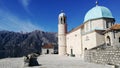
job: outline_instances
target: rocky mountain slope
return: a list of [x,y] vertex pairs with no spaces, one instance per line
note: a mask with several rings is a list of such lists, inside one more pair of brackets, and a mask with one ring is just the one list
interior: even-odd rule
[[6,31],[0,31],[0,58],[9,57],[18,57],[26,55],[31,53],[36,52],[40,53],[41,51],[41,46],[45,43],[52,43],[57,44],[57,34],[53,32],[47,32],[36,30],[35,31],[27,33],[18,32]]

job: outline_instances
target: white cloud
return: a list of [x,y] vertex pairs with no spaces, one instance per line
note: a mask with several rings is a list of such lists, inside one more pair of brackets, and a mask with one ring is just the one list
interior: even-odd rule
[[16,16],[12,14],[7,11],[7,12],[3,10],[0,9],[0,30],[5,30],[16,31],[20,31],[29,32],[35,30],[44,30],[38,26],[34,24],[33,23],[33,22],[28,19],[27,20],[23,20]]
[[29,13],[31,16],[32,14],[29,9],[29,7],[31,0],[19,0],[21,4],[28,14]]
[[20,0],[22,1],[22,5],[25,7],[28,7],[30,2],[30,0]]

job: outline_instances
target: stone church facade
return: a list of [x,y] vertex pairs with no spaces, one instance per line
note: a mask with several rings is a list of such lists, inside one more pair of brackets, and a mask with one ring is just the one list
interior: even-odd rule
[[59,22],[58,27],[58,39],[59,51],[59,55],[74,55],[76,57],[83,57],[84,59],[84,54],[85,50],[87,50],[94,49],[94,48],[102,46],[102,45],[107,46],[112,46],[114,48],[119,48],[120,46],[120,24],[115,23],[115,18],[113,17],[111,12],[107,7],[101,6],[96,5],[96,6],[89,10],[86,14],[84,19],[83,24],[75,28],[68,32],[67,29],[66,16],[64,12],[60,13],[58,18]]

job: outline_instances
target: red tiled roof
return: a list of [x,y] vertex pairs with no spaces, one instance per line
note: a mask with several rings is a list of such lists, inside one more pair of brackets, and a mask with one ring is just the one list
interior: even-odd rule
[[114,24],[113,26],[107,29],[104,33],[105,33],[111,30],[120,30],[120,24]]
[[120,24],[116,24],[114,25],[109,29],[116,29],[114,30],[120,29]]
[[41,47],[43,48],[54,48],[54,45],[50,43],[51,44],[46,44]]

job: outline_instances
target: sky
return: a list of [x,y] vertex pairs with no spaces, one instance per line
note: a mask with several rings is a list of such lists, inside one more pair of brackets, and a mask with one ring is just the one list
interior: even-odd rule
[[[96,6],[95,2],[97,1],[95,0],[0,0],[0,30],[5,30],[19,32],[21,31],[26,32],[30,32],[34,30],[39,30],[51,32],[57,32],[58,30],[58,16],[61,12],[61,10],[63,10],[67,17],[67,20],[68,30],[70,30],[82,24],[84,20],[84,17],[88,10],[89,10],[95,6]],[[107,7],[108,8],[111,10],[112,14],[116,21],[116,23],[120,23],[120,0],[98,0],[99,4],[98,5]]]

